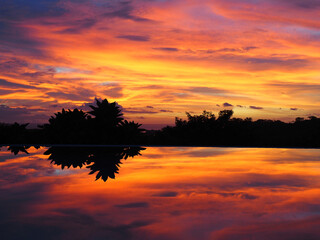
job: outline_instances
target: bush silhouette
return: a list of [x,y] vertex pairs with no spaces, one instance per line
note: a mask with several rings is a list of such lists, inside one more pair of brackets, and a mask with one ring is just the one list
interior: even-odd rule
[[88,128],[88,115],[81,110],[76,109],[72,110],[68,110],[62,109],[62,111],[55,113],[55,115],[50,117],[49,124],[46,124],[40,127],[44,128],[43,129],[47,140],[52,143],[83,143],[87,142],[86,135]]
[[23,143],[28,140],[28,133],[26,127],[29,125],[27,124],[19,124],[15,122],[16,123],[12,124],[0,123],[0,143]]

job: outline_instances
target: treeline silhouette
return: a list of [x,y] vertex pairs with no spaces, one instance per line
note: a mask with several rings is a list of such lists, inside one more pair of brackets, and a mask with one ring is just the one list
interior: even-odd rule
[[199,115],[192,115],[187,112],[187,120],[176,118],[174,126],[168,126],[160,130],[156,130],[148,131],[141,128],[141,124],[131,121],[124,120],[121,108],[114,102],[110,103],[107,99],[100,101],[96,99],[96,106],[90,106],[91,111],[87,112],[78,109],[68,110],[63,109],[50,118],[48,123],[43,125],[38,129],[27,129],[27,124],[0,124],[0,143],[5,144],[33,143],[42,144],[102,144],[119,145],[123,144],[138,145],[214,146],[245,146],[268,147],[320,147],[320,119],[312,115],[306,119],[302,118],[296,118],[295,122],[287,123],[277,120],[273,120],[261,119],[254,121],[250,118],[233,118],[233,110],[227,110],[220,111],[217,117],[211,112],[205,111]]
[[242,118],[232,118],[233,110],[224,110],[219,112],[218,118],[210,112],[205,111],[200,115],[192,115],[187,112],[187,120],[176,118],[174,127],[168,126],[164,128],[155,135],[155,139],[157,143],[167,143],[167,145],[178,145],[221,146],[244,146],[267,147],[320,147],[320,118],[312,116],[307,119],[298,118],[293,122],[287,123],[277,120],[269,120],[261,119],[254,121],[250,118],[240,119]]
[[12,124],[0,124],[0,144],[23,144],[27,143],[56,144],[127,144],[135,144],[141,141],[142,134],[145,130],[141,128],[141,124],[136,123],[133,121],[124,120],[120,107],[115,102],[109,103],[107,99],[100,101],[96,98],[96,106],[90,105],[91,111],[87,112],[78,109],[68,110],[63,109],[49,118],[49,123],[39,126],[39,129],[28,129],[26,128],[28,124],[20,124],[16,123]]

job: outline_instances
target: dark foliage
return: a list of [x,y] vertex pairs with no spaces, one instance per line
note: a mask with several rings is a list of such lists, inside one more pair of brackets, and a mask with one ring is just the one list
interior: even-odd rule
[[28,140],[27,132],[26,128],[28,124],[17,124],[19,123],[10,124],[0,123],[0,143],[4,144],[5,143],[22,143],[27,140]]
[[42,126],[40,130],[32,129],[26,129],[27,124],[0,124],[0,143],[9,144],[24,143],[35,144],[33,143],[72,144],[104,144],[117,145],[121,144],[152,145],[219,146],[245,146],[268,147],[320,147],[320,118],[311,115],[308,119],[298,118],[294,122],[286,123],[279,121],[261,119],[254,121],[250,118],[232,118],[233,114],[233,110],[226,110],[220,111],[217,117],[211,112],[205,111],[199,115],[192,115],[187,112],[187,120],[175,118],[175,126],[169,126],[157,131],[147,131],[141,128],[141,124],[130,121],[124,120],[121,108],[116,102],[109,103],[106,98],[101,101],[96,99],[96,106],[89,106],[92,110],[87,113],[77,109],[71,110],[62,109],[62,111],[57,113],[49,119],[49,123]]
[[92,110],[87,113],[77,109],[71,110],[63,110],[57,113],[49,119],[49,123],[42,126],[43,132],[43,139],[45,139],[47,143],[64,143],[75,144],[79,143],[88,144],[129,144],[136,143],[140,136],[143,129],[140,128],[141,124],[129,122],[122,117],[121,109],[116,102],[109,103],[107,99],[100,101],[96,98],[96,106],[89,105]]
[[49,119],[49,123],[42,126],[45,138],[48,139],[48,142],[55,143],[81,143],[86,142],[86,139],[88,127],[88,115],[81,110],[76,109],[72,110],[68,110],[62,109],[62,111],[57,113]]
[[281,121],[267,120],[261,119],[254,121],[250,118],[243,119],[237,118],[231,118],[233,114],[232,110],[219,111],[219,116],[217,120],[211,112],[204,111],[201,115],[191,115],[187,112],[187,120],[184,120],[176,118],[175,126],[171,127],[166,127],[152,135],[151,139],[153,144],[180,145],[219,146],[246,146],[269,147],[320,147],[320,118],[312,116],[307,119],[297,118],[295,122],[291,123],[285,123]]

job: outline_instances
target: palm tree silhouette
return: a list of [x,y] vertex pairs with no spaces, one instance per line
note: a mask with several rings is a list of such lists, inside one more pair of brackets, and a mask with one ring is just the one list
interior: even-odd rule
[[93,115],[96,122],[96,123],[101,124],[105,126],[111,127],[115,127],[119,125],[119,123],[123,120],[121,110],[119,106],[118,106],[116,102],[110,103],[109,103],[107,99],[100,101],[96,98],[96,103],[97,107],[90,104],[90,108],[93,110],[87,113]]

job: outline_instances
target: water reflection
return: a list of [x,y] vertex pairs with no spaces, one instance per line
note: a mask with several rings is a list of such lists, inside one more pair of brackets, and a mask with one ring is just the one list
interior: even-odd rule
[[103,181],[107,181],[109,177],[110,178],[115,179],[115,174],[119,174],[119,169],[122,159],[126,159],[129,157],[133,158],[134,156],[141,155],[141,151],[145,150],[145,148],[139,147],[106,147],[108,148],[101,147],[97,148],[91,147],[51,147],[46,151],[45,150],[44,155],[49,155],[49,160],[54,164],[61,167],[63,169],[66,167],[81,168],[84,166],[91,170],[89,174],[97,173],[96,176],[97,181],[100,177]]
[[[320,150],[280,149],[192,148],[148,148],[141,154],[133,149],[109,149],[67,148],[63,149],[27,148],[28,154],[12,155],[11,150],[0,152],[0,198],[0,230],[2,239],[121,239],[166,239],[245,240],[249,239],[274,240],[307,240],[320,239]],[[125,166],[114,181],[109,180],[110,171],[114,173],[119,170],[119,160],[136,156],[128,161],[123,162]],[[108,182],[92,181],[92,176],[88,176],[88,170],[100,176],[108,176]],[[108,162],[117,167],[110,170],[102,171]],[[48,155],[53,164],[47,163]]]

